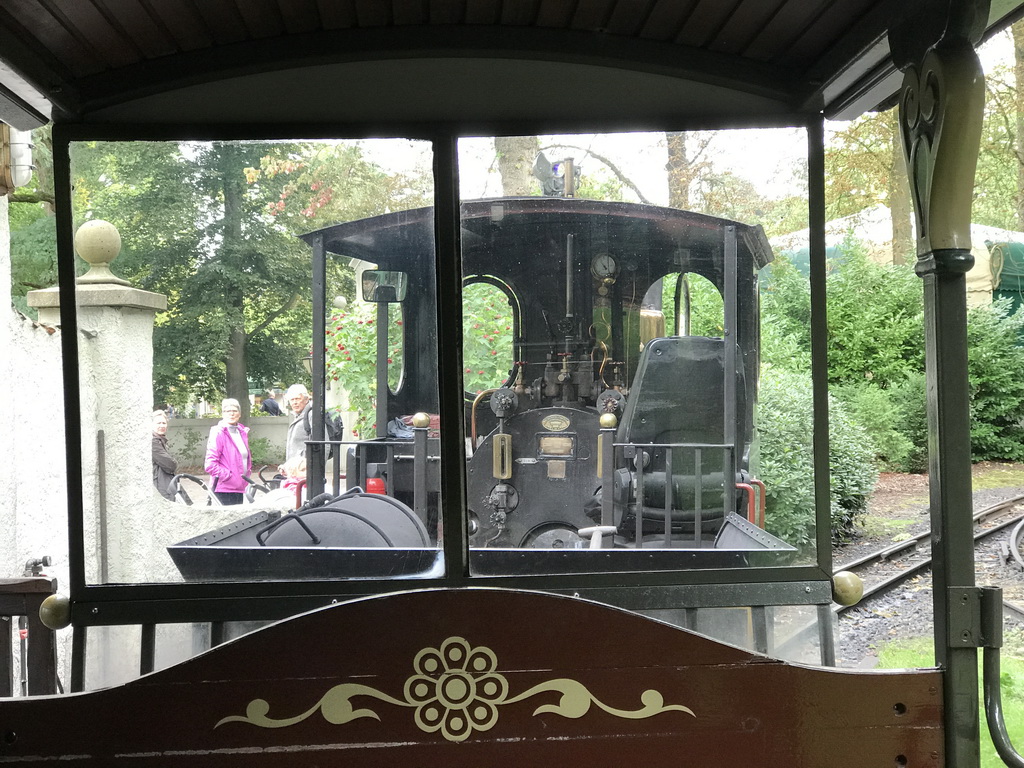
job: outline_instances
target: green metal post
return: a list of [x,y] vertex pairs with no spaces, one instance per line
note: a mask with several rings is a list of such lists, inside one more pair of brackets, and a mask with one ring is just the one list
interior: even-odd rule
[[978,630],[960,603],[969,601],[975,584],[972,527],[972,490],[966,320],[966,273],[972,266],[970,220],[984,101],[984,78],[974,47],[979,38],[978,19],[984,18],[986,0],[969,0],[957,6],[929,0],[920,1],[917,10],[939,24],[919,26],[907,23],[889,32],[894,61],[906,72],[900,99],[900,125],[917,223],[917,271],[924,283],[926,370],[929,441],[930,502],[932,534],[934,635],[936,662],[944,669],[945,765],[961,768],[975,768],[979,765]]

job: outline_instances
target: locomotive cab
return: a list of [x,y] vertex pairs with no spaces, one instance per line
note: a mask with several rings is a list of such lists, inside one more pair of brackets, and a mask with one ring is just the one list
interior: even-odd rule
[[[759,363],[758,272],[773,256],[762,230],[724,219],[657,206],[561,198],[499,198],[462,203],[464,423],[469,546],[475,549],[714,548],[724,528],[743,532],[740,547],[784,549],[788,546],[763,531],[763,487],[757,488],[754,421]],[[418,329],[434,327],[432,212],[426,208],[340,224],[303,236],[329,253],[350,259],[360,274],[363,300],[376,303],[376,435],[347,444],[345,471],[348,486],[379,490],[409,505],[436,539],[440,459],[436,417],[418,456],[413,444],[412,414],[437,414],[434,341],[421,336]],[[703,280],[718,308],[713,327],[691,331],[690,280]],[[396,328],[403,328],[401,370],[393,362]],[[491,299],[476,310],[468,295],[483,287]]]

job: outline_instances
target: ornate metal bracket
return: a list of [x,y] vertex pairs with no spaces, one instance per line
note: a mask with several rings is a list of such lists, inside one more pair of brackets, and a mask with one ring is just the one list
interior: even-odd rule
[[962,45],[928,51],[921,63],[907,67],[900,102],[900,125],[917,223],[918,273],[966,273],[972,266],[970,224],[973,187],[983,117],[984,81],[980,63],[974,50],[966,42]]

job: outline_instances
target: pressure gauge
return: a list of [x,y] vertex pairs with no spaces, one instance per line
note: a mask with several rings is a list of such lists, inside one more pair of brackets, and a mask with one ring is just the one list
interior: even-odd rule
[[609,280],[615,278],[618,273],[618,266],[615,259],[609,254],[605,253],[595,256],[592,262],[591,267],[592,274],[597,278],[603,280]]

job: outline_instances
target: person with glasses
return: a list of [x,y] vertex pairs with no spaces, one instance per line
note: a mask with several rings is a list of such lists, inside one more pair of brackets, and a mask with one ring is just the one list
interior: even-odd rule
[[214,493],[223,505],[236,505],[243,503],[243,495],[248,483],[246,478],[251,472],[252,463],[248,439],[248,428],[240,423],[241,413],[239,402],[232,398],[222,400],[221,421],[211,429],[208,441],[204,468],[211,477]]

